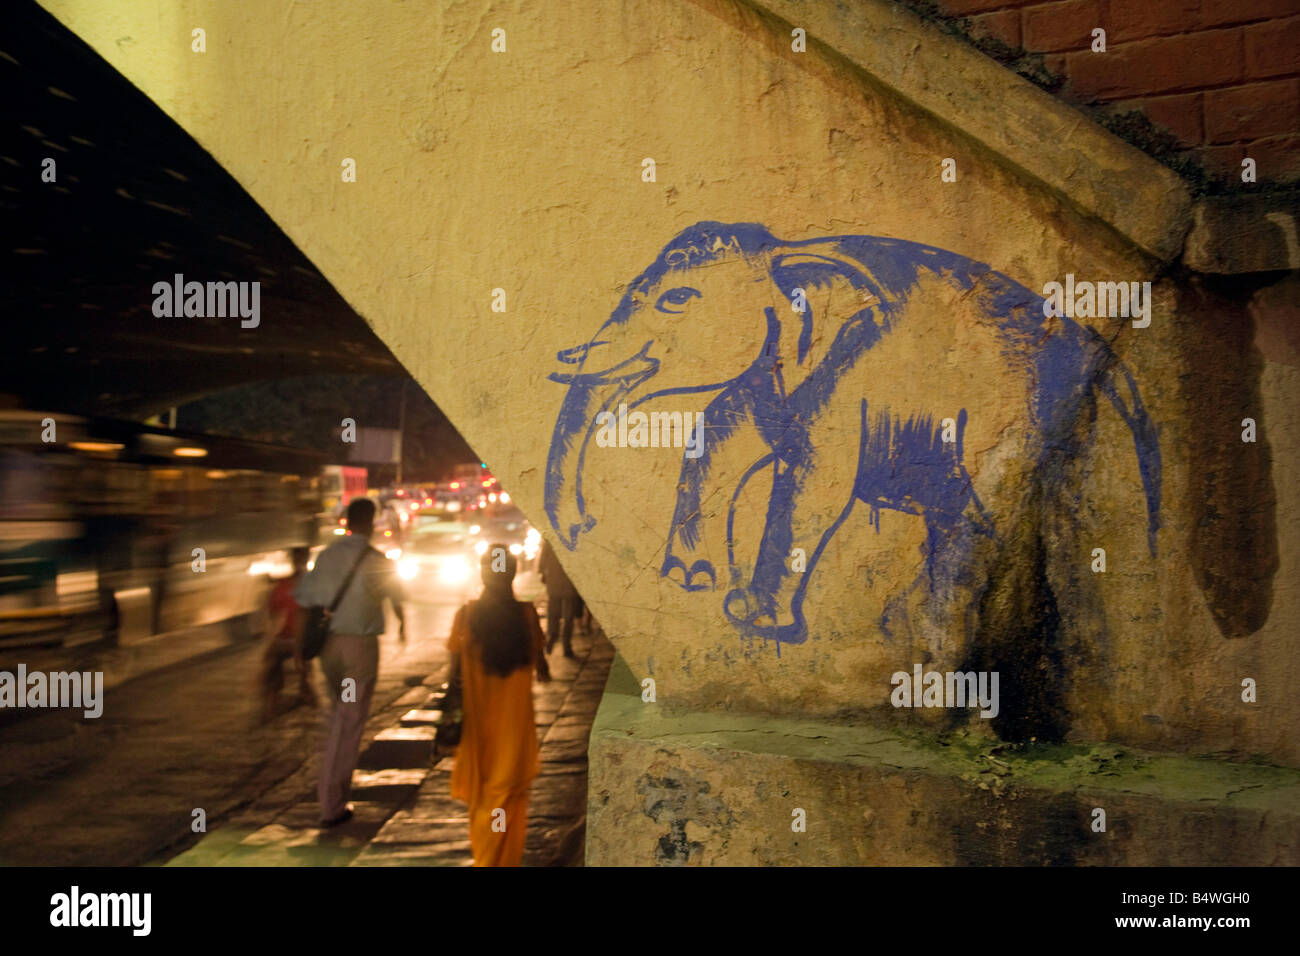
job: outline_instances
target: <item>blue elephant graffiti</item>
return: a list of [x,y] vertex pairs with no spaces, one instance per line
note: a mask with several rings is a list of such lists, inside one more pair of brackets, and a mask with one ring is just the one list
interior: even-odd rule
[[[976,495],[963,456],[969,409],[890,412],[894,396],[877,394],[859,370],[870,352],[917,326],[909,307],[922,283],[940,283],[967,296],[997,346],[998,360],[1028,383],[1026,456],[1036,462],[1067,449],[1084,402],[1094,395],[1108,399],[1132,433],[1145,497],[1148,547],[1154,557],[1160,510],[1161,462],[1157,433],[1132,376],[1100,334],[1067,318],[1044,318],[1043,298],[983,264],[945,250],[897,239],[856,234],[783,242],[760,224],[701,222],[679,233],[631,284],[611,315],[587,342],[557,353],[565,369],[549,377],[567,388],[551,439],[544,488],[545,514],[570,551],[596,523],[583,492],[583,471],[598,421],[672,395],[716,392],[704,409],[704,449],[683,457],[660,573],[688,591],[722,591],[724,617],[745,637],[797,644],[807,639],[803,601],[818,560],[855,506],[865,505],[877,530],[882,509],[921,517],[925,528],[925,559],[916,583],[937,591],[952,587],[978,538],[998,542],[999,520]],[[762,452],[731,489],[727,518],[726,579],[721,579],[703,539],[702,496],[721,449],[742,429],[757,430]],[[751,561],[739,562],[733,548],[734,517],[741,492],[759,475],[771,485],[761,537]],[[710,323],[749,344],[742,368],[720,373],[710,349],[683,347],[686,331]],[[792,570],[790,558],[798,540],[811,544],[803,570]],[[827,513],[827,495],[840,503]]]

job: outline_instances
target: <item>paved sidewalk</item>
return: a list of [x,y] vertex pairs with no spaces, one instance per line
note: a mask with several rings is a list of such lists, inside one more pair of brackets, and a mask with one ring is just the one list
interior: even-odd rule
[[[319,747],[320,717],[309,706],[285,707],[273,721],[259,720],[256,684],[263,645],[246,641],[136,674],[105,693],[103,716],[87,720],[77,708],[26,709],[25,716],[0,727],[0,865],[133,866],[166,861],[207,835],[192,832],[193,810],[201,810],[213,830],[303,769]],[[408,642],[397,642],[395,632],[380,639],[381,673],[376,692],[376,714],[393,724],[403,712],[384,710],[446,664],[446,633],[454,608],[411,605]],[[151,645],[183,657],[187,646],[202,646],[201,635],[178,631]],[[117,648],[103,655],[88,647],[83,669],[112,668]],[[127,670],[144,662],[131,659]]]
[[[318,829],[315,787],[319,756],[314,754],[303,767],[252,804],[224,820],[215,821],[197,845],[167,861],[166,865],[229,866],[470,866],[466,807],[448,795],[453,758],[446,756],[433,765],[433,728],[422,710],[444,674],[441,668],[372,716],[353,784],[354,819],[328,832]],[[574,635],[575,660],[567,660],[558,649],[549,656],[553,681],[533,686],[543,766],[531,793],[524,866],[583,865],[588,737],[613,656],[613,645],[598,631],[593,636]]]

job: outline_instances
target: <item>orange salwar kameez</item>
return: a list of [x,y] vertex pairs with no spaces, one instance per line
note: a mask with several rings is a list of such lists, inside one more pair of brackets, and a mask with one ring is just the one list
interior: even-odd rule
[[456,613],[448,645],[449,653],[460,655],[463,725],[451,780],[451,796],[468,804],[470,841],[475,866],[519,866],[525,849],[528,793],[540,766],[532,694],[533,671],[544,656],[544,638],[534,605],[523,601],[520,605],[529,632],[533,666],[519,668],[504,678],[486,672],[471,641],[465,606]]

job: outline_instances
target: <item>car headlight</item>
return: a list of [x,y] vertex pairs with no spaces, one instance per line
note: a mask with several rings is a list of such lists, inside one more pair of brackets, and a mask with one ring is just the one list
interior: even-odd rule
[[525,545],[535,547],[540,544],[541,536],[537,529],[530,527],[525,536]]
[[390,548],[385,553],[386,558],[393,560],[399,560],[402,556],[402,548]]
[[452,557],[442,562],[440,569],[440,578],[447,583],[462,583],[470,577],[470,566],[468,561],[461,557]]
[[480,540],[475,543],[475,552],[480,556],[486,553],[489,544],[484,540]]
[[523,547],[519,544],[515,543],[509,545],[509,551],[511,555],[517,556],[522,553]]
[[404,580],[412,580],[418,575],[418,564],[413,559],[407,558],[398,562],[398,574]]

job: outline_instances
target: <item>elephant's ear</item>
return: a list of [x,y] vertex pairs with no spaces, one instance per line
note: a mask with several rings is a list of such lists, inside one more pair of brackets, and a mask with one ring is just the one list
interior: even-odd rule
[[[813,327],[818,327],[827,342],[856,321],[871,321],[874,326],[887,326],[894,305],[887,293],[861,262],[829,247],[821,247],[814,251],[804,248],[774,254],[771,260],[771,276],[781,295],[793,303],[796,289],[803,290],[806,301],[797,359],[802,363],[811,346]],[[822,290],[834,292],[830,314],[814,315],[812,299]]]
[[864,307],[877,304],[886,304],[887,294],[880,284],[873,278],[865,264],[849,256],[826,249],[815,250],[800,249],[773,255],[771,268],[778,285],[786,285],[792,280],[798,280],[804,283],[801,287],[821,287],[837,280],[846,280],[859,294]]

